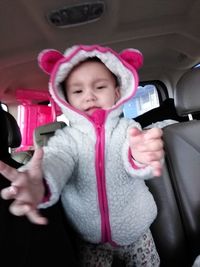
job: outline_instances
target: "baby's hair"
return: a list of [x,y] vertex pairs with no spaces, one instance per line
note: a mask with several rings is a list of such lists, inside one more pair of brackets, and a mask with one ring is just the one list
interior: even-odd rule
[[[70,72],[68,73],[68,77],[73,69],[74,71],[74,67],[75,68],[86,62],[98,62],[104,64],[106,66],[98,57],[89,57],[80,62],[72,68]],[[61,89],[66,100],[67,100],[67,97],[65,85],[65,80],[59,85],[61,85]],[[119,82],[117,76],[112,72],[108,69],[112,75],[115,81],[115,85],[116,87],[119,86]]]
[[[98,62],[103,64],[107,67],[106,68],[108,67],[97,57],[89,57],[87,58],[83,61],[80,62],[81,65],[81,63],[90,62]],[[111,71],[109,70],[111,69],[108,69],[111,73],[114,79],[115,79],[116,87],[119,86],[119,82],[117,76]]]

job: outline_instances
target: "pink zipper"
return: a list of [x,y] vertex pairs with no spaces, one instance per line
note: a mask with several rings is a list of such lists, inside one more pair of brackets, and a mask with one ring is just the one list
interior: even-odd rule
[[106,112],[103,110],[98,110],[98,112],[95,112],[92,117],[93,119],[97,137],[97,139],[95,147],[95,165],[96,169],[97,185],[98,195],[99,205],[101,217],[101,238],[103,243],[108,242],[112,243],[111,236],[108,205],[106,191],[105,167],[105,159],[104,155],[105,147],[105,130],[104,125]]

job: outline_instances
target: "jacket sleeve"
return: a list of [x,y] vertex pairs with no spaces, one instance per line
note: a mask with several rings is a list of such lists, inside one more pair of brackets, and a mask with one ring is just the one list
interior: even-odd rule
[[77,162],[77,149],[75,140],[72,137],[65,129],[57,131],[55,136],[50,139],[48,143],[44,148],[44,155],[42,165],[44,176],[45,181],[48,187],[50,192],[50,196],[48,201],[40,204],[37,208],[45,208],[51,206],[58,201],[59,198],[64,187],[68,181],[71,176],[75,166]]

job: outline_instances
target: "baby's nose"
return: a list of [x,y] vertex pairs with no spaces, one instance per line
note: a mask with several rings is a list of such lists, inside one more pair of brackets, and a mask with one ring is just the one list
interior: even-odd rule
[[94,101],[96,98],[93,92],[89,91],[90,92],[87,92],[85,97],[86,101]]

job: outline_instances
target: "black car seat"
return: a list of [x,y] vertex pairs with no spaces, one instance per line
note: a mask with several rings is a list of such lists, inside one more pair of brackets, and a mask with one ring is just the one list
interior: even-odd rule
[[[166,158],[171,180],[174,190],[180,212],[188,247],[188,254],[190,254],[191,262],[192,263],[197,255],[200,254],[200,120],[195,119],[187,122],[183,122],[169,126],[164,129],[164,136],[165,148],[167,157]],[[180,79],[177,84],[175,92],[175,105],[178,115],[184,117],[186,116],[200,114],[200,68],[194,68],[184,74]]]
[[[69,266],[67,267],[77,266],[75,258],[75,252],[73,244],[72,235],[73,231],[65,218],[60,200],[52,207],[44,210],[43,213],[49,220],[49,224],[45,226],[36,225],[31,223],[24,217],[19,217],[12,215],[9,211],[9,206],[12,201],[5,201],[0,198],[0,244],[1,266],[29,267],[42,266],[64,266]],[[21,164],[12,159],[11,155],[9,152],[8,147],[20,146],[21,137],[19,128],[14,118],[0,107],[0,122],[1,126],[0,135],[0,159],[4,162],[15,168],[21,167]],[[0,174],[0,190],[10,185],[10,182]],[[8,128],[8,124],[7,120],[9,120],[10,125]]]
[[[13,167],[17,168],[21,166],[21,164],[12,159],[11,155],[9,152],[9,148],[15,148],[19,146],[20,146],[21,140],[21,135],[20,130],[16,121],[14,117],[10,114],[2,109],[2,108],[0,104],[0,122],[1,126],[0,135],[0,160],[1,160]],[[0,178],[0,189],[4,188],[3,187],[8,185],[10,183],[5,179]]]

